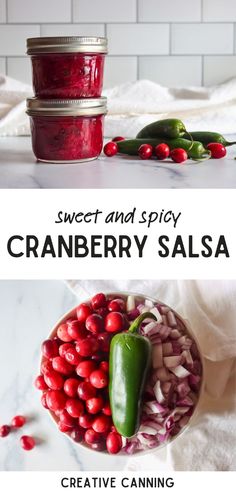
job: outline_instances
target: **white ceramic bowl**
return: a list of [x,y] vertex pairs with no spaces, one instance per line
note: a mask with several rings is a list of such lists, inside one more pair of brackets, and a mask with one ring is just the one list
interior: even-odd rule
[[[192,425],[194,420],[198,414],[200,402],[202,398],[204,388],[205,376],[204,360],[196,337],[193,333],[188,321],[184,319],[172,308],[170,308],[178,320],[182,323],[186,330],[186,334],[188,334],[196,344],[198,350],[202,368],[201,386],[198,395],[198,400],[195,406],[194,411],[188,423],[182,428],[178,434],[154,448],[136,452],[132,454],[128,454],[121,452],[116,455],[127,459],[133,456],[138,456],[145,455],[149,453],[153,453],[174,441],[188,429]],[[149,300],[155,304],[165,305],[165,303],[151,297],[139,293],[123,292],[116,291],[115,293],[111,292],[105,294],[110,299],[123,296],[126,297],[130,295],[134,296],[136,301],[142,303],[146,300]],[[79,304],[84,303],[89,303],[90,299],[84,301],[78,302],[77,306],[73,308],[61,317],[52,329],[46,338],[49,339],[54,338],[57,334],[58,327],[68,319],[72,317],[76,317],[76,310]],[[96,451],[91,449],[85,442],[77,443],[71,438],[69,433],[64,433],[72,442],[78,446],[78,448],[89,450],[98,455],[111,455],[105,451]],[[54,423],[58,424],[59,419],[51,410],[47,410]],[[40,367],[45,358],[42,356],[40,360]]]

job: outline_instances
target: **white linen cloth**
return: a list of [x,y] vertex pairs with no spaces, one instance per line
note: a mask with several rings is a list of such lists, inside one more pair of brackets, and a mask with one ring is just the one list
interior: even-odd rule
[[130,291],[157,298],[174,308],[180,315],[188,320],[201,348],[205,363],[205,390],[199,408],[199,413],[195,419],[193,425],[168,446],[152,454],[128,458],[126,468],[133,471],[144,470],[205,470],[236,470],[235,452],[236,438],[236,296],[236,281],[150,281],[146,280],[128,281],[85,281],[67,281],[70,287],[78,297],[78,301],[83,301],[98,292]]
[[[110,89],[104,90],[103,94],[108,97],[108,106],[109,112],[105,120],[105,136],[123,135],[125,137],[134,137],[141,128],[147,124],[156,120],[171,117],[177,117],[183,120],[189,131],[200,130],[210,130],[228,134],[236,132],[236,77],[218,86],[208,87],[167,88],[151,81],[145,80],[123,84]],[[0,74],[0,136],[16,136],[29,134],[29,120],[25,112],[25,98],[32,95],[32,87]]]

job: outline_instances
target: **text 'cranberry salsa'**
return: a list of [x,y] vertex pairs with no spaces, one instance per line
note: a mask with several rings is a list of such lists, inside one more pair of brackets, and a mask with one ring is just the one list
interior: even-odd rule
[[[106,451],[111,454],[123,453],[132,454],[158,447],[177,435],[188,423],[198,402],[202,381],[202,364],[198,348],[182,319],[171,309],[165,305],[140,296],[126,295],[107,295],[100,293],[92,297],[90,301],[81,304],[60,323],[53,335],[42,344],[41,374],[35,379],[35,386],[42,391],[41,401],[43,406],[50,411],[57,423],[60,431],[69,435],[71,439],[97,451]],[[115,333],[126,331],[138,315],[148,311],[153,313],[157,320],[147,319],[141,324],[141,333],[149,339],[152,345],[152,364],[143,398],[140,429],[132,438],[124,438],[118,433],[113,425],[108,393],[109,375],[109,351],[111,339]]]

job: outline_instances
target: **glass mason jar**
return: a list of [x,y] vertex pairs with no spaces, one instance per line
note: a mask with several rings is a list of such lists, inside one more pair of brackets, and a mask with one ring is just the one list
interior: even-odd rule
[[41,38],[31,38],[27,40],[27,54],[31,56],[32,65],[33,85],[35,96],[41,98],[55,98],[59,99],[100,97],[102,92],[105,54],[107,53],[107,39],[98,37],[43,37]]
[[106,98],[73,100],[46,100],[35,98],[29,98],[27,101],[27,113],[30,118],[33,151],[38,161],[56,163],[65,163],[89,161],[97,158],[101,154],[103,143],[103,135],[104,117],[107,111]]

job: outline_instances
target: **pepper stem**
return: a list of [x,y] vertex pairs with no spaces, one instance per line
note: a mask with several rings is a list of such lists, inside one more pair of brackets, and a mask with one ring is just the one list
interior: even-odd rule
[[225,141],[224,146],[230,146],[236,144],[236,140],[235,142],[231,142]]
[[136,318],[131,325],[128,330],[128,333],[137,333],[139,329],[140,325],[145,319],[150,318],[154,320],[157,320],[156,316],[152,313],[150,312],[147,312],[143,313]]

